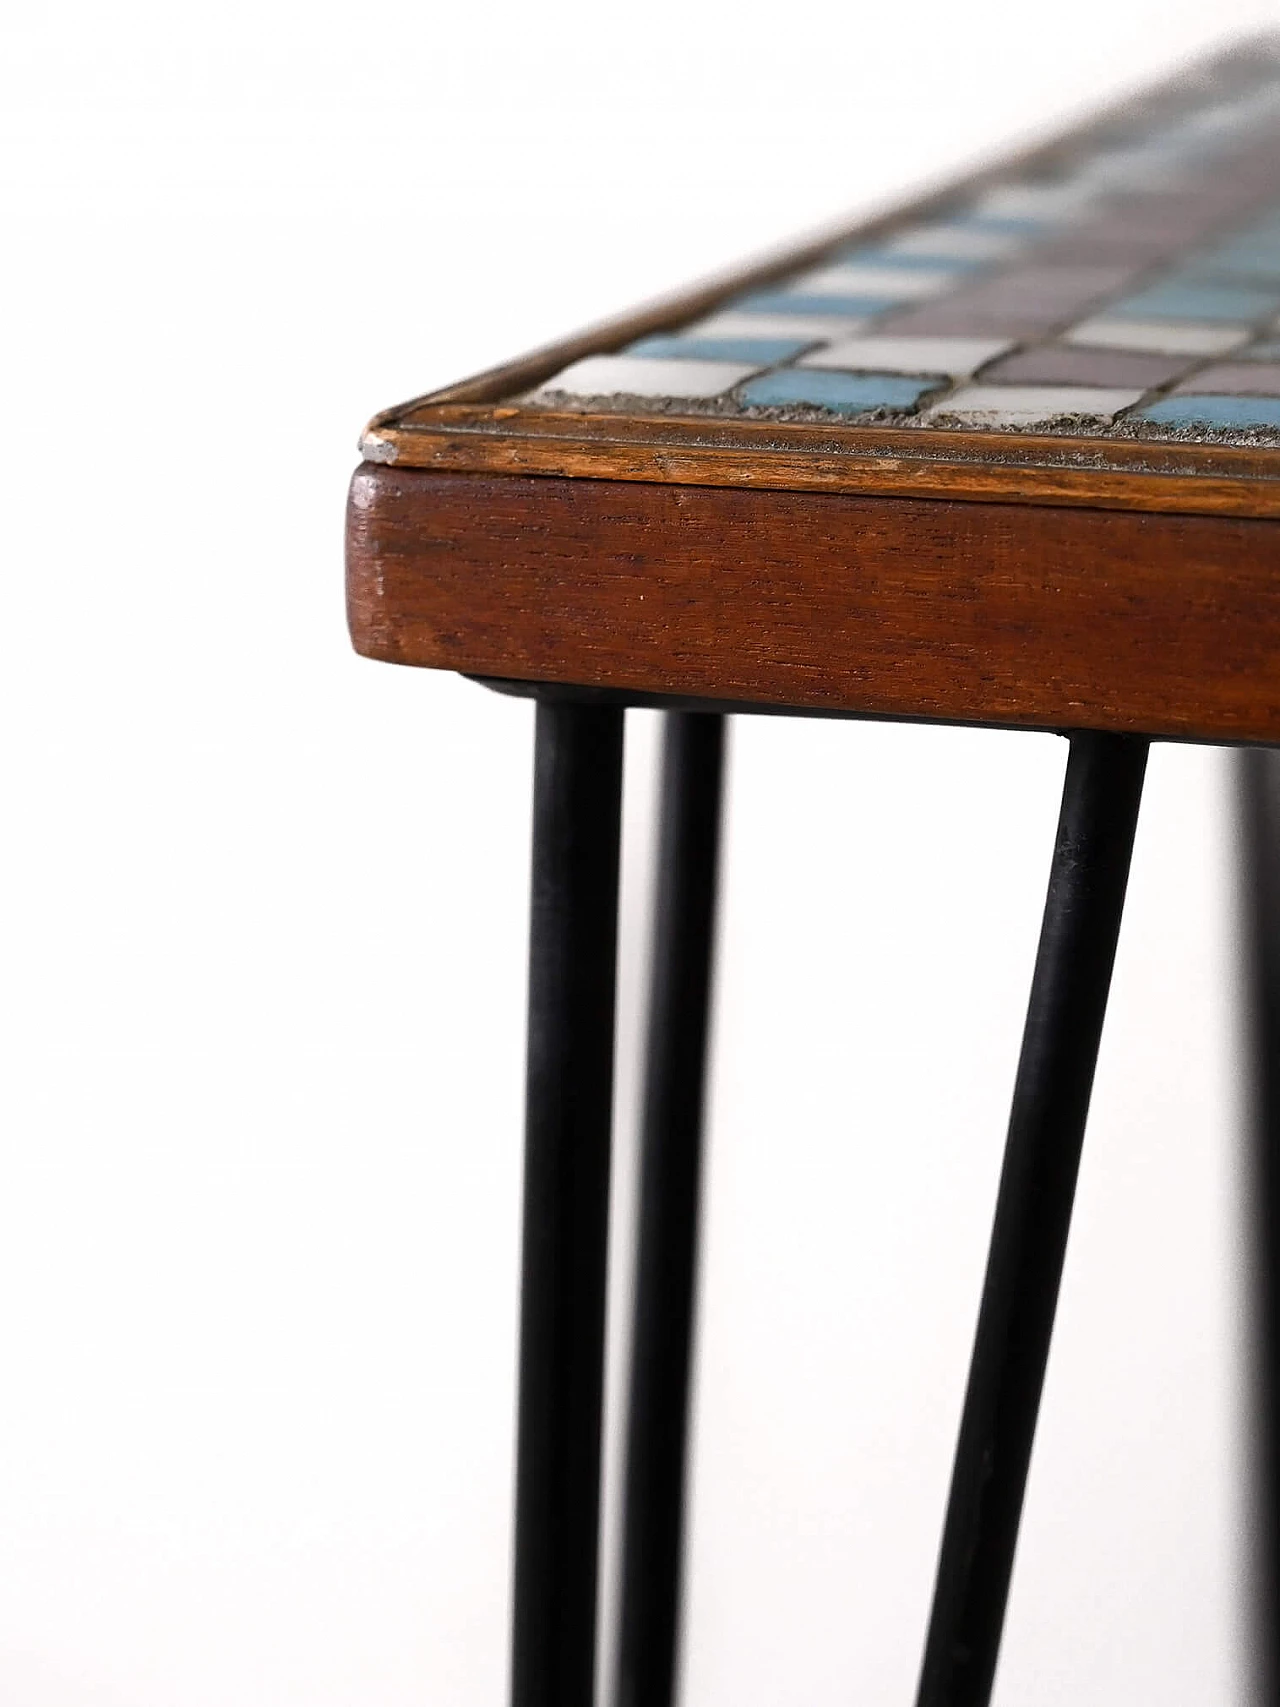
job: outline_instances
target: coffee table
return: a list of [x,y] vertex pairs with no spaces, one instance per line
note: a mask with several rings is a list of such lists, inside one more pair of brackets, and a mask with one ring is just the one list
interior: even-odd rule
[[601,1408],[623,722],[630,705],[665,711],[663,802],[645,1100],[616,1685],[618,1707],[669,1707],[675,1674],[703,1103],[726,715],[749,714],[907,719],[1058,731],[1070,740],[1067,773],[921,1674],[918,1707],[980,1707],[990,1698],[1149,743],[1153,738],[1240,745],[1261,1282],[1261,1500],[1267,1527],[1262,1642],[1275,1692],[1280,1295],[1280,600],[1280,46],[1264,40],[1232,51],[1059,139],[897,210],[376,417],[364,433],[348,506],[348,611],[355,649],[379,661],[456,671],[537,703],[513,1653],[513,1707],[589,1707],[594,1697]]

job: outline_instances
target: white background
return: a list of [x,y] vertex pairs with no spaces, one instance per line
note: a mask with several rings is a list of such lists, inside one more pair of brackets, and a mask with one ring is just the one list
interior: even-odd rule
[[[1077,0],[1068,8],[926,0],[909,7],[798,3],[301,6],[15,7],[1,45],[5,535],[0,1221],[0,1702],[27,1707],[497,1707],[505,1685],[531,712],[470,685],[355,660],[342,626],[341,515],[357,430],[369,413],[1058,124],[1277,10],[1242,0]],[[684,1699],[692,1707],[903,1707],[913,1688],[1065,753],[1053,737],[757,720],[735,724],[698,1383]],[[1218,753],[1159,747],[1153,756],[997,1690],[1000,1707],[1196,1707],[1246,1698],[1240,1606],[1248,1508],[1238,1472],[1243,1304],[1227,762]],[[633,717],[629,741],[615,1253],[624,1272],[655,720]]]

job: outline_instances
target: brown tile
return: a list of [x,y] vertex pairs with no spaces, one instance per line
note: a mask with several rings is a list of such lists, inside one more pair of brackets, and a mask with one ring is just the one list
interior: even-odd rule
[[1030,264],[1008,269],[948,295],[901,310],[876,328],[906,335],[980,335],[1034,337],[1079,318],[1100,299],[1118,294],[1136,275],[1132,266],[1060,267]]
[[1202,368],[1181,382],[1175,389],[1175,393],[1280,397],[1280,363],[1250,362],[1227,362]]
[[1187,358],[1135,352],[1102,350],[1051,344],[1007,356],[982,371],[982,381],[1042,385],[1072,385],[1146,389],[1165,385],[1187,369]]
[[955,295],[963,295],[967,302],[993,311],[1055,308],[1068,315],[1078,312],[1103,297],[1117,295],[1130,288],[1140,269],[1125,265],[1088,266],[1024,264],[987,277]]
[[1064,233],[1050,244],[1036,247],[1037,262],[1082,265],[1126,264],[1135,268],[1146,267],[1181,252],[1186,246],[1181,236],[1174,240],[1164,233],[1147,234],[1120,226],[1099,228],[1085,226]]
[[971,302],[958,296],[899,311],[875,321],[874,332],[905,336],[929,335],[975,337],[1003,337],[1020,340],[1045,334],[1070,317],[1055,308],[1035,308],[1029,304],[1017,310],[1002,310]]

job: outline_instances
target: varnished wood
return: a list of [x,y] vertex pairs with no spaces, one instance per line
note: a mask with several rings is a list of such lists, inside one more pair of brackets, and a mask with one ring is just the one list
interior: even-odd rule
[[398,426],[383,427],[364,447],[397,466],[469,472],[515,473],[779,490],[904,495],[1019,504],[1052,503],[1159,512],[1280,517],[1280,449],[915,428],[882,429],[707,417],[642,417],[534,408],[439,404],[409,409]]
[[[675,326],[858,240],[877,240],[918,219],[947,214],[1014,173],[1042,177],[1108,139],[1108,113],[1091,125],[857,226],[841,230],[375,418],[362,441],[366,460],[353,481],[348,534],[350,621],[356,648],[371,657],[511,680],[818,712],[1108,730],[1207,740],[1280,742],[1280,447],[1142,437],[1142,424],[1103,435],[947,430],[922,421],[895,427],[753,417],[739,405],[680,411],[659,401],[611,409],[531,404],[524,395],[581,356],[617,350],[647,333]],[[1216,220],[1274,200],[1273,137],[1260,132],[1256,150],[1208,192]],[[1169,90],[1149,96],[1148,116],[1159,115]],[[1120,133],[1143,111],[1125,102]]]
[[483,675],[840,712],[1038,727],[1106,729],[1197,740],[1280,742],[1280,523],[1260,519],[807,492],[414,470],[363,465],[352,480],[348,534],[348,610],[355,648],[370,658]]

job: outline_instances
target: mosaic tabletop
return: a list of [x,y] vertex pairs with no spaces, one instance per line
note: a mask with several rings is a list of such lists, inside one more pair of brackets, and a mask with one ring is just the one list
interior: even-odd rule
[[[366,459],[415,466],[479,467],[685,479],[726,477],[695,470],[699,450],[755,449],[763,468],[736,477],[768,480],[769,457],[927,455],[1014,462],[1038,445],[1041,461],[1276,478],[1280,460],[1201,456],[1197,452],[1280,450],[1280,46],[1268,41],[1217,59],[1049,146],[867,226],[473,381],[384,413],[361,441]],[[688,446],[691,471],[641,455],[643,446]],[[593,465],[608,444],[633,446],[635,467]],[[1160,462],[1159,446],[1192,454]],[[806,484],[803,468],[780,482]]]

